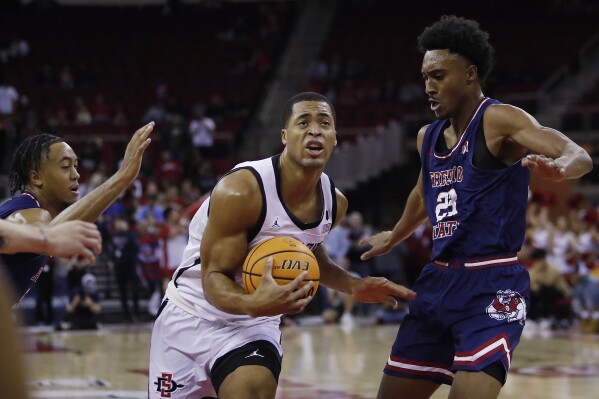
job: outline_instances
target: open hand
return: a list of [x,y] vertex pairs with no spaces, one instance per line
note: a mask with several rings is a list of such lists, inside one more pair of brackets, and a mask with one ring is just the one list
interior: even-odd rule
[[361,255],[361,260],[366,260],[374,256],[382,255],[387,253],[391,250],[390,239],[391,231],[384,231],[372,236],[363,238],[359,241],[359,245],[370,245],[373,247]]
[[102,249],[101,236],[96,225],[87,222],[79,221],[68,221],[56,225],[43,227],[47,238],[48,244],[47,255],[66,258],[75,257],[86,261],[90,264],[95,264],[95,255],[101,252]]
[[534,173],[544,178],[559,181],[566,179],[565,168],[558,163],[558,161],[543,155],[536,154],[532,154],[526,156],[522,161],[522,166],[527,167]]
[[401,285],[396,284],[382,277],[367,277],[359,280],[357,284],[353,287],[353,296],[357,301],[367,303],[386,303],[392,305],[394,309],[398,306],[397,300],[393,297],[400,297],[408,300],[412,300],[416,298],[416,293],[413,291]]
[[154,127],[154,122],[150,122],[136,131],[127,146],[120,171],[125,177],[127,179],[132,182],[137,176],[140,171],[143,155],[152,140],[148,138]]

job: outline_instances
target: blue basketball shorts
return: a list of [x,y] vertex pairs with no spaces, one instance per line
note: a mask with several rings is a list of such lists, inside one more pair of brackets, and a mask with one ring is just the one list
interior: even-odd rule
[[410,303],[409,313],[402,322],[384,371],[387,375],[409,378],[432,380],[439,383],[451,384],[457,371],[479,371],[491,364],[500,361],[508,371],[514,350],[519,342],[523,330],[530,299],[530,281],[527,269],[517,262],[516,254],[471,260],[454,260],[447,262],[436,261],[427,265],[413,287],[418,297]]

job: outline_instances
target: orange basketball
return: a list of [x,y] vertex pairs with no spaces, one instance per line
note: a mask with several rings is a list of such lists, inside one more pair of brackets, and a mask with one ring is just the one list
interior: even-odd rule
[[310,281],[314,282],[313,289],[310,293],[313,297],[316,292],[319,284],[320,272],[316,258],[310,249],[300,241],[290,237],[276,237],[267,240],[260,243],[250,250],[244,262],[243,269],[243,283],[246,290],[250,294],[254,292],[258,286],[263,272],[263,267],[269,257],[273,256],[273,263],[272,274],[275,281],[280,285],[288,284],[304,271],[309,272],[301,284],[304,285]]

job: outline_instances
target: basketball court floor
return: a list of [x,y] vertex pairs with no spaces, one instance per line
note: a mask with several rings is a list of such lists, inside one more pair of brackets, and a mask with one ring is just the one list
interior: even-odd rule
[[[25,330],[26,342],[25,352],[33,398],[97,398],[134,399],[146,397],[148,346],[151,330],[151,324],[103,326],[98,332],[57,332]],[[300,326],[283,328],[284,358],[283,367],[277,399],[366,399],[375,398],[383,367],[396,332],[397,325],[317,326]],[[540,333],[527,325],[522,341],[515,354],[512,369],[500,398],[555,399],[578,399],[599,398],[599,335],[582,335],[574,333],[555,334],[548,332]],[[445,385],[432,398],[446,398],[449,390]]]

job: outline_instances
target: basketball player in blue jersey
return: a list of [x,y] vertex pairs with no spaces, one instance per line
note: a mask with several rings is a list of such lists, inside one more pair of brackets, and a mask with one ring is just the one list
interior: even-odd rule
[[[54,226],[73,220],[92,222],[132,183],[139,173],[143,154],[150,143],[149,135],[155,125],[152,121],[135,132],[127,147],[121,167],[117,172],[104,183],[78,201],[79,175],[77,171],[78,161],[74,151],[62,138],[47,134],[38,135],[27,139],[19,145],[14,155],[9,173],[11,194],[22,193],[0,204],[0,218],[12,222],[37,226]],[[9,281],[18,299],[22,298],[37,280],[43,267],[47,261],[47,252],[41,247],[32,246],[28,253],[20,253],[12,255],[2,255]],[[90,243],[93,250],[94,244]]]
[[383,278],[361,278],[353,277],[329,259],[322,244],[325,237],[346,212],[347,201],[323,171],[336,143],[334,108],[324,96],[314,93],[301,93],[290,99],[284,109],[281,137],[285,148],[281,154],[266,159],[239,164],[219,181],[208,200],[204,202],[190,223],[189,232],[190,238],[181,263],[169,285],[152,333],[150,352],[149,383],[149,398],[212,398],[229,399],[274,398],[281,366],[281,348],[280,315],[300,312],[311,298],[307,296],[313,285],[312,281],[298,289],[304,273],[287,285],[279,286],[272,277],[272,259],[267,261],[260,284],[254,293],[247,294],[241,284],[240,276],[243,262],[249,249],[274,236],[292,236],[312,248],[320,268],[320,284],[353,295],[358,301],[397,304],[393,296],[412,299],[415,293]]
[[591,159],[585,151],[558,131],[542,126],[525,111],[483,96],[481,85],[491,68],[493,49],[488,41],[488,34],[480,29],[478,22],[452,16],[445,16],[425,30],[417,40],[424,55],[421,70],[431,108],[438,120],[420,129],[417,142],[421,156],[422,170],[418,181],[408,198],[403,214],[392,231],[383,232],[362,241],[372,245],[372,249],[363,254],[363,259],[386,253],[409,235],[428,218],[433,226],[432,262],[425,267],[413,288],[418,294],[400,328],[385,368],[378,394],[379,399],[403,398],[429,398],[442,383],[452,384],[449,398],[478,399],[496,398],[506,378],[513,354],[523,330],[529,298],[529,275],[516,256],[524,239],[525,217],[530,170],[545,178],[557,180],[578,178],[593,169]]

